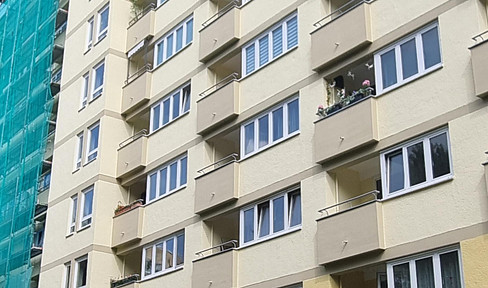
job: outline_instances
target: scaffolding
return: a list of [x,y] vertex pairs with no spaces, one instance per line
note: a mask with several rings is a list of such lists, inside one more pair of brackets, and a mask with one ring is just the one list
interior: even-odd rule
[[33,220],[37,197],[37,186],[43,163],[49,118],[53,104],[50,88],[52,55],[53,51],[56,14],[58,4],[57,0],[6,0],[0,7],[0,207],[0,287],[29,287],[32,267],[30,261],[33,232]]

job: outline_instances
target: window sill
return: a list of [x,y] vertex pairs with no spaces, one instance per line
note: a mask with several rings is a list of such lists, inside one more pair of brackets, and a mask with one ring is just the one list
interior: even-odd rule
[[87,225],[79,228],[77,229],[76,233],[80,233],[82,231],[86,230],[91,227],[92,223],[91,223]]
[[245,243],[240,244],[240,247],[237,248],[237,250],[240,250],[254,245],[257,244],[278,238],[282,236],[296,232],[301,230],[302,228],[302,224],[301,224],[287,230],[272,234],[258,239],[251,242]]
[[100,37],[99,39],[97,35],[97,41],[93,43],[93,47],[94,47],[100,43],[101,41],[107,37],[107,33],[103,34],[105,35],[100,36]]
[[65,236],[66,239],[71,237],[76,233],[74,232],[70,233]]
[[85,109],[87,105],[85,105],[83,106],[78,109],[78,113],[79,113]]
[[276,141],[269,145],[257,151],[252,152],[244,156],[239,160],[237,162],[239,163],[269,149],[284,142],[297,136],[300,134],[300,130],[298,130],[290,134],[285,138],[285,137]]
[[81,166],[85,167],[96,160],[98,157],[98,156],[93,159],[88,161],[87,159],[86,162]]
[[421,183],[407,189],[396,192],[394,192],[391,194],[385,195],[381,202],[384,202],[397,197],[403,196],[403,195],[412,193],[441,184],[447,182],[451,181],[455,178],[453,174],[449,174],[433,181],[426,183]]
[[71,174],[74,174],[80,170],[82,168],[77,168],[71,172],[73,173]]
[[[150,275],[145,277],[139,281],[138,282],[140,283],[151,280],[155,278],[157,278],[165,275],[182,270],[184,268],[184,264],[182,264],[179,266],[174,268],[174,269],[166,271],[160,272],[158,274]],[[142,272],[144,272],[143,270]]]

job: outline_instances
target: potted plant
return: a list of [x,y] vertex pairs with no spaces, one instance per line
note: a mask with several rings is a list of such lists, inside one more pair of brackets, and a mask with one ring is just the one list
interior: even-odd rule
[[138,207],[143,205],[143,199],[139,199],[127,205],[123,205],[119,202],[114,212],[115,216],[117,216],[127,212]]

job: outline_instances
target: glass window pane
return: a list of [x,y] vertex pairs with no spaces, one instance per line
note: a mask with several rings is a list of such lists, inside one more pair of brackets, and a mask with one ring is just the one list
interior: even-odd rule
[[173,111],[172,115],[173,119],[177,118],[179,116],[180,108],[180,92],[178,92],[172,96],[173,100]]
[[293,17],[293,18],[286,22],[287,28],[287,49],[289,49],[293,47],[298,45],[298,27],[297,16]]
[[284,196],[279,197],[273,200],[273,232],[277,232],[283,230],[284,228]]
[[187,157],[183,157],[180,162],[181,166],[180,167],[180,185],[183,185],[187,183]]
[[406,264],[397,265],[393,266],[393,268],[394,288],[411,288],[410,279],[409,263],[404,263]]
[[415,261],[416,272],[417,280],[417,285],[418,287],[427,288],[435,288],[433,265],[432,261],[432,257],[431,257]]
[[244,154],[246,154],[250,153],[254,151],[254,123],[250,123],[244,127],[244,133],[245,137],[244,146],[245,144],[244,150]]
[[157,174],[155,173],[150,176],[150,184],[149,182],[150,187],[149,200],[155,199],[156,198],[156,194],[157,178]]
[[95,90],[103,85],[104,75],[104,64],[102,64],[102,65],[97,68],[96,67],[95,74]]
[[299,128],[299,104],[298,99],[297,99],[289,103],[288,104],[288,133],[292,133],[298,130]]
[[417,55],[415,38],[414,38],[409,41],[405,43],[400,46],[401,53],[402,65],[403,79],[409,78],[410,77],[418,73]]
[[246,57],[246,74],[248,74],[255,70],[255,45],[253,44],[245,49]]
[[173,52],[173,33],[166,38],[166,57],[167,59],[172,56]]
[[100,21],[100,28],[99,32],[103,31],[104,29],[108,27],[108,20],[109,8],[106,8],[101,14]]
[[244,212],[244,243],[254,240],[254,209],[252,208],[245,211]]
[[170,165],[170,191],[176,188],[177,186],[177,163],[174,163]]
[[162,271],[163,255],[163,243],[160,243],[155,246],[156,248],[155,265],[155,273]]
[[193,36],[193,19],[191,19],[185,24],[187,25],[186,34],[186,44],[192,42]]
[[425,164],[423,142],[421,142],[408,147],[407,147],[409,174],[410,186],[412,186],[426,181]]
[[259,40],[259,65],[261,66],[267,63],[269,59],[269,51],[268,40],[268,36],[265,36]]
[[189,111],[190,109],[190,104],[191,98],[190,94],[191,90],[190,85],[189,85],[183,88],[183,107],[183,112]]
[[75,223],[76,219],[77,209],[77,197],[76,197],[72,199],[72,212],[71,223]]
[[273,51],[273,58],[277,57],[278,56],[283,53],[283,39],[282,26],[281,26],[276,29],[272,31]]
[[267,115],[265,115],[258,120],[259,138],[258,137],[259,142],[258,143],[258,147],[260,148],[268,144],[269,138],[269,116]]
[[291,227],[301,224],[301,194],[296,192],[294,193],[289,195],[289,200],[290,226]]
[[98,148],[99,129],[99,126],[95,126],[95,127],[91,129],[90,142],[89,151],[92,151]]
[[154,131],[158,129],[159,128],[160,112],[160,104],[152,109],[153,114],[152,121],[152,131]]
[[395,50],[393,49],[381,55],[381,70],[382,77],[383,89],[388,87],[396,83],[397,83],[396,67]]
[[[166,194],[167,190],[167,171],[168,169],[166,167],[160,171],[160,180],[159,195],[161,196],[165,194]],[[154,175],[156,175],[155,173]]]
[[183,46],[183,27],[180,27],[180,28],[176,30],[176,51],[179,51]]
[[404,188],[404,176],[403,159],[403,155],[401,150],[386,155],[386,159],[388,167],[388,173],[389,193],[395,192]]
[[450,173],[450,168],[448,146],[447,139],[447,135],[448,134],[444,133],[437,136],[430,138],[430,144],[432,164],[433,173],[433,177],[436,178]]
[[283,137],[283,108],[280,108],[272,112],[273,128],[273,141],[275,141]]
[[177,254],[176,265],[180,265],[184,263],[184,238],[185,238],[184,234],[177,236]]
[[85,193],[84,194],[84,203],[83,212],[83,216],[88,216],[92,214],[93,194],[93,190],[91,190]]
[[258,214],[259,220],[259,237],[262,237],[268,235],[270,231],[270,219],[269,202],[268,202],[258,205],[258,210],[259,216]]
[[461,279],[458,255],[457,251],[446,253],[440,255],[441,268],[442,288],[461,288]]
[[146,276],[151,274],[152,272],[152,247],[149,247],[145,249],[145,258],[144,267],[145,267],[144,271],[144,275]]
[[160,42],[157,46],[157,64],[159,64],[163,62],[163,49],[164,41]]
[[163,125],[164,125],[169,122],[170,112],[170,98],[169,98],[164,101],[163,102]]
[[440,48],[438,32],[438,27],[435,27],[430,30],[422,34],[423,49],[425,69],[427,69],[441,62]]
[[173,238],[166,241],[166,254],[165,265],[165,269],[167,269],[173,267],[174,263],[173,264],[174,258],[174,240]]
[[81,287],[86,285],[87,281],[87,260],[83,260],[79,262],[78,261],[78,265],[77,282],[77,287]]

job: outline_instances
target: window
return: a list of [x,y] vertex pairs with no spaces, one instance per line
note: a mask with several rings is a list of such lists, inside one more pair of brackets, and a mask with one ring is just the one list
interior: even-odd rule
[[392,262],[387,264],[387,280],[389,288],[463,288],[463,283],[459,253],[458,249],[451,249],[424,255],[418,256],[414,258]]
[[70,282],[71,268],[71,264],[72,263],[68,262],[64,264],[64,283],[63,287],[65,288],[69,288],[70,286]]
[[273,27],[262,35],[258,37],[250,43],[246,45],[242,48],[242,58],[243,68],[242,75],[245,76],[257,70],[298,45],[298,17],[296,13],[294,13],[279,24]]
[[99,41],[103,39],[107,34],[108,30],[109,10],[109,6],[107,5],[98,12],[98,20],[97,37],[97,41]]
[[150,202],[174,192],[187,184],[187,156],[185,155],[181,157],[158,169],[158,170],[151,173],[147,176],[147,199],[146,203]]
[[158,6],[162,5],[163,4],[169,0],[158,0]]
[[75,170],[81,168],[82,164],[83,143],[84,139],[83,132],[81,132],[81,133],[77,135],[77,139],[75,157]]
[[92,46],[93,40],[93,33],[94,23],[94,19],[93,17],[89,19],[87,23],[87,28],[86,45],[86,51],[90,50]]
[[82,212],[80,222],[80,228],[83,228],[90,225],[92,223],[93,201],[93,195],[94,191],[93,187],[91,187],[86,190],[82,192],[81,206]]
[[150,133],[155,131],[176,119],[183,114],[189,111],[190,107],[191,93],[191,86],[189,82],[182,87],[173,92],[168,96],[164,98],[153,106],[151,109],[151,114]]
[[87,256],[85,256],[81,258],[76,260],[75,280],[76,288],[85,288],[87,285],[87,270],[88,260]]
[[299,133],[299,98],[295,98],[272,109],[272,110],[241,126],[241,155],[248,156],[277,143],[295,134]]
[[80,107],[83,108],[87,105],[89,90],[89,75],[87,72],[82,78],[82,90]]
[[91,100],[95,99],[101,95],[103,91],[104,77],[104,61],[93,68],[92,90],[92,93]]
[[392,89],[410,81],[439,67],[442,65],[439,37],[438,24],[436,23],[425,28],[389,47],[381,51],[374,56],[377,91],[381,93]]
[[143,265],[142,263],[143,274],[142,279],[146,279],[172,271],[184,265],[184,247],[185,237],[183,232],[182,232],[159,241],[152,245],[143,248],[142,259]]
[[447,130],[444,129],[418,139],[409,142],[391,150],[381,153],[381,165],[383,184],[383,193],[385,198],[411,191],[420,188],[448,179],[452,176],[449,139]]
[[293,229],[301,227],[301,194],[299,189],[296,189],[279,195],[264,202],[242,209],[240,213],[240,246],[246,245],[264,239],[280,235]]
[[71,215],[69,229],[69,233],[67,234],[71,234],[75,232],[76,223],[77,207],[78,203],[78,199],[77,195],[75,195],[71,197],[71,211],[70,213]]
[[88,148],[86,159],[87,163],[96,159],[97,157],[98,152],[99,132],[99,123],[98,123],[88,129],[88,142],[87,140]]
[[190,17],[178,25],[175,29],[171,31],[159,40],[155,45],[156,46],[154,58],[154,62],[157,66],[161,64],[166,61],[174,55],[192,42],[193,38],[193,16]]

